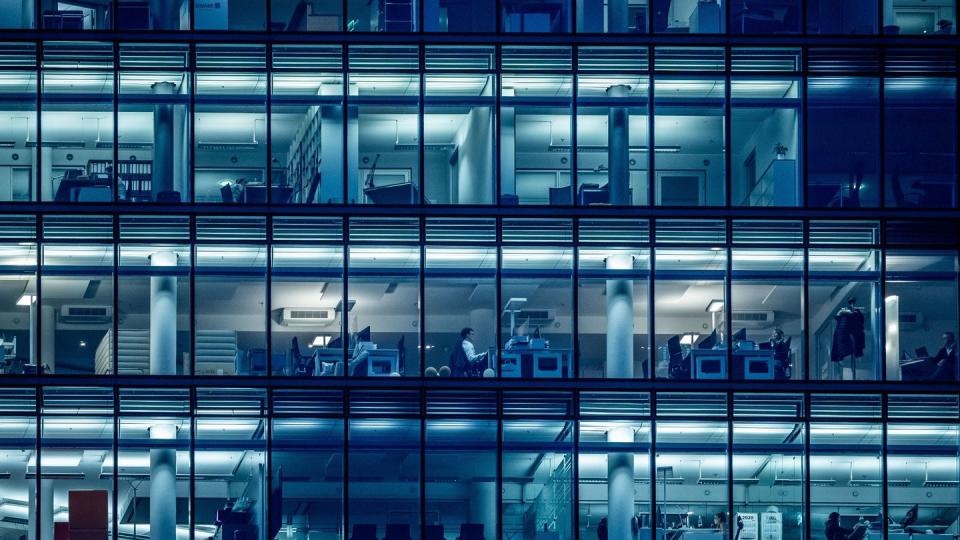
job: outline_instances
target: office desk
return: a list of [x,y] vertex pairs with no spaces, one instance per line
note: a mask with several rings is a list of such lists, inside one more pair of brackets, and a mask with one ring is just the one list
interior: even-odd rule
[[[502,377],[509,378],[572,378],[572,371],[569,350],[565,349],[546,349],[519,348],[503,351],[499,358],[500,373]],[[490,349],[489,356],[496,359],[496,349]]]
[[372,203],[388,205],[393,204],[414,204],[419,203],[419,198],[417,190],[413,183],[406,182],[394,184],[365,188],[364,193]]
[[[342,366],[344,350],[341,348],[316,348],[313,354],[313,367],[314,371],[309,375],[318,376],[342,375]],[[332,369],[324,370],[325,365],[330,366],[332,365]]]
[[[244,187],[244,202],[252,204],[267,204],[267,187],[262,184],[249,184]],[[275,185],[270,187],[270,193],[273,204],[284,204],[288,202],[293,191],[291,187],[287,186],[279,186]]]
[[[733,380],[774,380],[774,359],[772,350],[733,350],[731,368]],[[723,349],[692,349],[691,356],[693,378],[704,380],[727,379],[727,351]]]
[[85,179],[64,179],[60,181],[56,192],[54,198],[56,202],[92,201],[102,202],[107,202],[112,199],[111,188],[111,181],[109,177],[101,178],[90,178],[82,177]]

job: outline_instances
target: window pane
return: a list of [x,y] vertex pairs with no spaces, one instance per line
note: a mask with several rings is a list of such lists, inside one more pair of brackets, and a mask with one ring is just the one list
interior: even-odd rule
[[[117,0],[117,28],[123,30],[133,30],[174,31],[190,29],[190,6],[188,0],[176,0],[172,1],[160,0],[151,0],[144,2],[137,0]],[[198,1],[194,5],[198,18],[210,8]],[[224,4],[223,11],[228,10]]]
[[797,0],[755,0],[751,2],[735,3],[731,5],[730,22],[731,33],[738,34],[783,34],[796,33],[800,32],[801,12],[801,2]]
[[431,32],[469,33],[476,32],[495,32],[495,3],[488,0],[424,0],[424,31]]
[[441,530],[446,538],[480,538],[495,537],[498,519],[497,504],[497,422],[492,420],[454,420],[428,419],[426,425],[425,474],[426,490],[426,513],[431,523],[427,524],[428,530]]
[[956,121],[956,82],[950,79],[912,77],[908,78],[887,78],[884,82],[885,120],[885,164],[887,176],[886,205],[904,208],[921,208],[954,207],[956,200]]
[[727,469],[727,444],[728,428],[725,423],[711,422],[661,422],[656,426],[657,448],[656,463],[657,505],[663,505],[662,514],[658,516],[658,526],[665,528],[712,528],[717,530],[721,539],[726,538],[730,529],[727,517],[727,487],[729,475]]
[[417,32],[418,8],[417,0],[393,0],[389,2],[373,3],[366,0],[347,0],[347,30],[359,32]]
[[660,77],[655,82],[654,160],[656,205],[669,206],[716,206],[725,204],[724,169],[724,106],[725,92],[723,79],[669,79]]
[[649,250],[612,248],[608,249],[581,249],[579,254],[580,280],[578,289],[579,345],[581,353],[580,362],[580,376],[595,378],[649,378],[651,370],[649,363],[648,306]]
[[113,6],[111,0],[103,0],[95,2],[65,2],[58,0],[41,0],[41,9],[43,13],[42,25],[43,29],[71,31],[84,30],[109,30],[111,26]]
[[745,530],[749,527],[768,537],[779,537],[785,540],[800,540],[805,537],[803,524],[804,506],[804,429],[802,424],[784,423],[735,423],[733,429],[733,472],[735,485],[734,496],[734,511],[737,519],[731,524],[733,532],[738,530],[742,520]]
[[577,31],[588,33],[647,33],[648,6],[648,0],[609,0],[603,1],[577,0]]
[[724,32],[724,11],[725,7],[722,0],[654,0],[654,31],[660,33],[716,34]]
[[[958,449],[960,445],[957,426],[940,424],[890,424],[887,429],[887,481],[888,511],[891,521],[887,523],[889,536],[907,533],[917,529],[944,531],[951,527],[957,512],[958,486]],[[914,494],[914,490],[924,490],[924,497],[921,502]]]
[[570,0],[504,0],[500,2],[503,32],[556,33],[566,33],[571,31],[570,24]]
[[342,30],[342,2],[338,1],[314,0],[307,2],[301,2],[297,0],[271,0],[271,31],[300,32],[336,32]]
[[797,80],[738,79],[731,82],[732,101],[731,105],[732,171],[732,204],[747,206],[775,206],[794,207],[799,205],[800,185],[798,179],[799,114],[801,105]]
[[24,202],[36,200],[36,176],[39,170],[35,145],[37,138],[37,75],[30,72],[0,72],[0,97],[3,101],[0,107],[0,114],[9,117],[9,121],[0,123],[0,137],[12,143],[5,164],[0,166],[0,201],[11,201]]
[[190,88],[188,74],[180,72],[159,73],[121,72],[119,81],[120,89],[118,121],[118,138],[127,145],[121,152],[117,167],[118,179],[118,199],[127,202],[190,202],[189,164],[190,158],[190,117],[189,112]]
[[850,530],[866,526],[870,535],[881,535],[883,526],[881,500],[882,481],[881,472],[881,447],[882,431],[880,425],[847,423],[843,424],[811,424],[810,429],[811,537],[821,538],[838,527]]
[[348,337],[348,359],[346,375],[359,377],[376,376],[420,376],[419,351],[419,282],[420,250],[412,247],[352,246],[350,250],[349,268]]
[[114,181],[113,152],[113,139],[114,121],[113,108],[114,74],[107,72],[79,72],[48,72],[43,74],[43,98],[41,119],[42,149],[51,159],[50,169],[43,167],[41,185],[42,200],[62,202],[112,202]]
[[945,0],[931,4],[909,0],[894,0],[884,4],[884,34],[899,34],[950,35],[955,33],[954,27],[955,15],[954,17],[955,4],[954,0]]
[[[38,366],[48,362],[38,363],[35,347],[35,341],[38,337],[35,332],[37,316],[37,247],[31,244],[16,245],[0,245],[0,265],[4,268],[0,281],[7,284],[9,299],[3,312],[3,322],[0,326],[4,356],[1,373],[8,374],[26,374],[38,372]],[[54,351],[44,351],[44,358],[53,358]]]
[[230,3],[216,2],[207,2],[200,0],[193,0],[194,28],[198,30],[262,31],[266,30],[267,14],[265,0],[234,0]]
[[840,3],[834,0],[807,0],[807,32],[819,34],[843,34],[856,35],[863,34],[868,35],[877,33],[877,18],[878,3],[874,0],[848,0]]
[[807,151],[808,183],[807,200],[809,206],[839,208],[875,207],[879,205],[879,85],[877,79],[842,77],[808,78],[807,87],[808,138],[806,147]]

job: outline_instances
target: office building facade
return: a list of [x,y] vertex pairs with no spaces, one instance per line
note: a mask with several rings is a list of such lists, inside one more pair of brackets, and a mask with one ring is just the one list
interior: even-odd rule
[[954,0],[6,0],[0,13],[0,534],[3,540],[889,540],[953,540],[960,532],[960,379],[955,341],[958,329],[958,47]]

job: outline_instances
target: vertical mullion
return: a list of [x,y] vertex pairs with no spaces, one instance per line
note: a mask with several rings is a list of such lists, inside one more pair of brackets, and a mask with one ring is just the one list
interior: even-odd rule
[[886,193],[887,176],[886,171],[886,143],[887,139],[885,131],[886,127],[886,103],[885,90],[887,74],[886,69],[886,49],[882,48],[879,50],[880,58],[879,91],[879,109],[878,113],[879,127],[877,136],[879,145],[878,150],[879,163],[878,184],[879,200],[876,208],[887,208]]
[[[120,275],[119,270],[120,260],[119,229],[118,216],[112,216],[112,266],[111,270],[112,280],[112,299],[111,304],[115,314],[120,314],[119,287],[119,283]],[[114,316],[111,322],[111,356],[110,361],[113,368],[113,372],[107,375],[115,378],[119,376],[119,317]]]
[[419,506],[420,536],[420,540],[426,540],[426,503],[427,499],[426,488],[426,444],[427,446],[426,431],[427,426],[426,419],[426,390],[421,387],[419,394],[420,420],[419,475],[419,486],[420,502]]
[[[723,172],[724,206],[729,209],[733,205],[731,191],[732,185],[731,176],[732,132],[731,125],[732,121],[731,98],[732,49],[728,48],[724,48],[724,106],[723,138],[722,147],[724,149],[723,162]],[[729,9],[729,2],[726,2],[727,11]]]
[[[496,513],[497,517],[496,532],[494,536],[495,540],[504,540],[503,529],[503,462],[505,458],[503,447],[503,390],[496,391],[497,405],[497,439],[496,480],[497,484],[496,495]],[[500,324],[498,321],[498,333]]]
[[[426,353],[426,314],[427,302],[425,290],[426,283],[425,276],[426,255],[425,238],[425,218],[418,219],[419,254],[420,258],[418,271],[419,279],[418,303],[419,307],[418,318],[418,328],[419,332],[418,343],[418,360],[417,371],[413,376],[422,377],[425,369]],[[404,366],[404,376],[411,376],[406,366]]]
[[888,533],[889,510],[888,506],[889,500],[888,491],[889,493],[888,450],[888,416],[889,394],[885,392],[881,394],[881,425],[882,429],[881,452],[882,457],[881,462],[881,483],[882,487],[881,492],[881,520],[881,538],[885,538]]
[[580,392],[574,392],[572,397],[573,399],[573,411],[574,415],[571,420],[573,436],[573,446],[571,450],[572,462],[571,496],[572,522],[571,539],[580,539],[579,498],[579,453],[580,435],[579,430]]
[[[800,361],[804,367],[804,380],[810,380],[814,379],[813,367],[811,349],[811,318],[812,314],[809,305],[810,298],[809,291],[810,282],[809,275],[809,235],[810,221],[806,220],[802,222],[803,252],[802,271],[802,305],[804,313],[802,322],[803,326],[803,349]],[[819,372],[817,375],[816,379],[819,379]]]
[[811,459],[810,453],[811,443],[810,404],[811,394],[803,393],[803,413],[802,422],[804,426],[803,467],[803,504],[802,508],[803,516],[803,529],[804,533],[803,540],[810,540],[812,537],[812,527],[811,518],[812,514],[811,505],[810,465]]
[[[647,311],[648,319],[648,360],[647,364],[648,368],[647,378],[652,381],[656,379],[656,306],[655,295],[656,281],[655,277],[656,269],[656,251],[654,246],[655,232],[655,218],[648,221],[649,258],[649,275],[647,279],[648,285]],[[655,410],[653,408],[655,404],[653,398],[654,394],[651,392],[651,411]],[[651,156],[654,152],[648,152]]]
[[650,437],[648,457],[649,474],[651,479],[649,496],[650,502],[649,512],[650,518],[649,529],[650,527],[650,538],[654,539],[657,538],[657,526],[659,514],[657,507],[657,480],[656,457],[657,453],[656,448],[656,423],[655,416],[657,396],[656,392],[649,392],[650,414]]
[[[35,72],[37,80],[36,89],[36,107],[37,111],[36,120],[36,131],[37,135],[36,156],[34,166],[35,172],[33,182],[36,191],[32,201],[43,202],[43,183],[45,179],[42,165],[43,161],[42,155],[44,151],[43,144],[43,89],[45,76],[45,72],[42,68],[42,60],[44,53],[44,42],[40,41],[36,44]],[[39,18],[41,0],[36,0],[38,7],[38,16]],[[42,19],[37,19],[38,27]]]
[[118,385],[114,385],[113,390],[113,405],[112,454],[113,464],[111,472],[112,476],[112,495],[111,499],[112,529],[111,540],[118,540],[119,536],[119,517],[118,513],[119,503],[118,491],[119,483],[118,475],[119,471],[119,445],[120,431],[119,427],[120,415],[120,405],[119,394],[120,390]]
[[[350,390],[345,388],[342,395],[343,421],[343,436],[342,449],[343,453],[342,490],[343,495],[342,506],[342,517],[341,540],[348,538],[348,530],[350,526],[349,511],[350,507],[349,496],[349,458],[350,398]],[[344,304],[344,312],[346,312],[346,304]]]
[[[272,58],[273,60],[273,43],[266,43],[265,59],[266,71],[265,75],[266,79],[265,113],[266,153],[266,195],[265,200],[268,205],[276,204],[273,200],[273,177],[272,118],[272,101],[273,79]],[[272,0],[266,0],[267,4],[267,26],[270,30],[269,18],[272,11],[270,7]],[[268,367],[269,365],[269,351],[268,353]],[[272,350],[268,346],[268,351]]]
[[197,406],[196,385],[189,390],[190,407],[189,412],[190,431],[189,444],[189,530],[191,539],[196,538],[196,479],[195,467],[196,461],[196,443],[197,431],[196,416]]
[[[348,46],[342,43],[341,47],[342,93],[341,110],[342,146],[341,152],[342,162],[342,200],[343,204],[353,204],[357,201],[352,201],[347,198],[350,193],[349,178],[350,163],[351,153],[349,149],[349,136],[348,132],[350,123],[350,114],[349,99],[350,83],[349,79],[350,73],[348,69],[349,63]],[[342,315],[346,318],[346,306]],[[345,8],[348,0],[344,0]]]
[[[732,220],[728,219],[724,222],[725,232],[724,250],[725,256],[725,273],[723,285],[724,291],[723,312],[724,310],[724,333],[726,345],[725,349],[727,356],[727,375],[726,379],[729,381],[734,379],[733,374],[734,368],[733,342],[732,337],[734,333],[732,311],[733,313],[732,305],[733,301],[732,296],[732,250],[731,246],[732,230]],[[746,365],[744,365],[744,375],[740,378],[744,378],[746,373]]]
[[36,539],[43,539],[43,534],[41,508],[42,492],[43,488],[41,480],[43,471],[42,462],[43,442],[43,419],[42,415],[44,395],[43,386],[35,388],[35,414],[36,422],[35,445],[36,459],[34,485],[35,496],[34,501],[35,507],[32,511],[41,519],[35,519],[34,530]]
[[572,345],[571,349],[572,357],[570,360],[571,371],[570,378],[581,378],[580,363],[579,298],[579,232],[580,220],[575,218],[571,220],[573,244],[572,247],[572,297],[571,301],[572,313]]
[[[190,184],[185,188],[189,194],[185,202],[189,203],[195,201],[195,170],[196,152],[195,135],[196,113],[196,77],[195,66],[196,48],[195,44],[191,44],[187,62],[189,108],[186,115],[188,124],[189,138],[189,151],[187,151],[187,157],[189,169],[186,180]],[[191,15],[194,8],[193,2],[190,2]]]
[[734,427],[733,416],[733,409],[734,395],[733,391],[726,392],[726,417],[727,433],[726,444],[727,448],[726,457],[727,495],[727,509],[726,530],[723,540],[730,540],[736,528],[736,522],[734,508],[734,498],[735,494],[733,461],[734,447],[733,431]]
[[[879,297],[878,302],[880,311],[877,325],[879,328],[877,335],[881,342],[873,344],[879,353],[879,370],[875,371],[873,380],[888,381],[886,351],[885,345],[888,331],[886,326],[886,239],[885,228],[881,225],[880,230],[881,238],[880,249],[878,250],[879,264]],[[857,376],[854,372],[854,380]]]
[[112,128],[113,143],[112,160],[112,178],[110,179],[112,192],[111,200],[115,203],[120,201],[119,192],[119,181],[120,177],[119,170],[119,87],[120,72],[119,47],[117,43],[112,43],[113,72],[112,83],[112,113],[113,117]]
[[[42,347],[43,341],[41,338],[43,331],[42,323],[43,319],[42,313],[43,309],[42,296],[42,274],[43,252],[44,246],[42,242],[42,234],[44,215],[39,213],[34,220],[35,231],[34,232],[34,240],[36,247],[35,260],[35,272],[36,294],[34,301],[35,307],[33,316],[35,317],[35,335],[30,336],[34,347],[36,357],[31,359],[31,361],[35,367],[37,376],[43,381],[44,372],[42,359],[43,355]],[[41,538],[38,534],[37,538]]]
[[648,72],[649,82],[648,103],[648,150],[647,154],[648,175],[648,183],[647,187],[648,193],[648,206],[652,207],[656,205],[656,173],[655,169],[656,165],[655,153],[656,135],[655,131],[656,97],[656,57],[657,51],[654,47],[647,48],[648,54]]
[[[577,205],[577,190],[579,185],[578,144],[577,128],[578,100],[578,79],[579,48],[574,45],[571,49],[571,79],[572,83],[570,109],[570,134],[571,148],[570,165],[571,169],[570,178],[570,192],[571,196],[570,205]],[[576,2],[570,2],[575,6]]]
[[350,236],[349,230],[350,224],[350,218],[345,215],[342,219],[342,241],[341,245],[342,249],[343,274],[343,297],[341,303],[341,339],[343,344],[342,365],[344,366],[342,377],[349,377],[348,360],[349,362],[349,322],[350,302],[349,287],[350,283],[349,272],[349,268],[350,248],[348,240]]
[[[273,277],[272,273],[273,267],[273,220],[274,214],[272,213],[265,216],[266,222],[266,267],[264,275],[265,277],[265,313],[263,314],[266,334],[266,348],[267,352],[265,377],[272,377],[274,373],[273,369],[272,312],[273,307],[272,286]],[[268,183],[268,194],[272,191],[271,184]],[[271,161],[268,156],[268,168]]]
[[[495,225],[496,230],[495,234],[496,266],[495,277],[496,313],[501,313],[504,308],[502,298],[502,219],[496,218]],[[496,359],[493,367],[496,373],[497,379],[502,376],[500,368],[502,364],[503,336],[503,317],[498,314],[495,332],[496,336]]]
[[807,173],[808,169],[807,142],[807,118],[808,114],[807,95],[807,80],[805,67],[807,63],[808,48],[801,48],[800,53],[800,75],[798,79],[798,93],[800,97],[799,120],[797,141],[798,143],[798,165],[800,170],[797,173],[797,181],[799,185],[795,187],[798,199],[797,204],[797,208],[806,208],[807,204],[806,187],[808,183]]
[[[419,172],[418,177],[415,181],[419,182],[418,187],[418,197],[411,203],[420,207],[424,206],[426,201],[425,192],[426,183],[425,164],[425,142],[424,138],[425,126],[425,76],[424,72],[425,58],[425,49],[422,45],[417,47],[418,57],[418,101],[417,105],[418,109],[417,125],[418,133],[417,155]],[[422,0],[417,3],[422,7]]]
[[[184,370],[185,374],[194,375],[196,371],[195,367],[196,365],[197,322],[196,309],[196,274],[197,264],[196,223],[196,216],[190,217],[190,227],[189,231],[191,248],[191,260],[189,278],[189,286],[190,290],[189,295],[190,301],[189,305],[190,333],[190,365],[186,366]],[[192,453],[191,455],[191,464],[192,462]]]

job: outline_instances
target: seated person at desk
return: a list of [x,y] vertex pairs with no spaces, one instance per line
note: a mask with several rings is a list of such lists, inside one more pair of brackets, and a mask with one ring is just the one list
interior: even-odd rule
[[721,511],[715,514],[713,522],[714,526],[720,534],[726,534],[726,525],[727,519],[726,512]]
[[932,357],[929,361],[934,365],[934,369],[931,380],[952,380],[956,379],[957,357],[955,334],[951,331],[944,331],[941,337],[942,345],[936,356]]
[[487,361],[487,352],[477,354],[472,340],[475,332],[472,328],[466,327],[461,330],[458,346],[455,346],[450,358],[451,377],[481,377]]
[[868,527],[863,524],[859,524],[853,529],[844,528],[840,524],[840,516],[838,512],[831,512],[825,523],[825,534],[826,540],[857,540],[862,539]]

